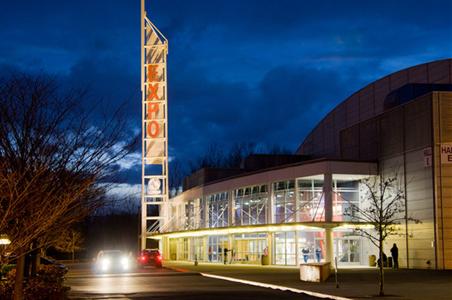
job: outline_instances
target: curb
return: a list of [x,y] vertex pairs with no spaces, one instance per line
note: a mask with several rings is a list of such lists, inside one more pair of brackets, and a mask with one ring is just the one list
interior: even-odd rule
[[289,291],[294,293],[303,294],[311,296],[325,299],[342,300],[351,300],[353,299],[343,297],[326,294],[299,289],[282,286],[277,285],[258,282],[254,281],[238,279],[236,278],[216,275],[204,273],[200,273],[202,276],[215,279],[223,280],[240,283],[259,287],[268,288],[284,291]]

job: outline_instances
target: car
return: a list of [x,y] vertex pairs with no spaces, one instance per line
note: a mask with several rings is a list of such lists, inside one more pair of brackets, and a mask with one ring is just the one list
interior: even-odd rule
[[131,258],[130,254],[125,253],[120,250],[102,250],[98,252],[95,261],[95,271],[98,273],[126,272],[130,271],[133,267],[133,261]]
[[139,254],[137,261],[138,266],[142,267],[147,266],[154,266],[158,268],[162,268],[162,256],[159,250],[157,249],[143,249]]
[[67,266],[59,262],[52,258],[48,257],[41,256],[40,259],[40,263],[43,265],[51,265],[55,266],[60,269],[65,271],[66,273],[68,270]]

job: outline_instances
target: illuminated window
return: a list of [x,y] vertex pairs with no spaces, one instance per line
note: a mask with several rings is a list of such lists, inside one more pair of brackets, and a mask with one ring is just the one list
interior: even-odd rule
[[275,223],[287,223],[296,222],[296,200],[294,184],[294,180],[277,182],[273,183],[274,193],[274,209]]
[[209,228],[224,227],[228,226],[228,192],[223,192],[221,193],[214,194],[207,196],[207,197],[208,221]]
[[360,184],[358,180],[333,180],[333,221],[354,221],[358,220],[355,217],[357,212],[355,208],[359,208],[360,204],[360,199],[359,186]]
[[299,200],[299,205],[298,209],[299,213],[299,220],[303,222],[318,221],[324,221],[325,219],[324,201],[323,186],[323,179],[298,179],[297,182],[298,186]]
[[235,190],[235,225],[242,225],[265,224],[267,217],[267,212],[268,190],[266,185],[259,186],[243,188]]

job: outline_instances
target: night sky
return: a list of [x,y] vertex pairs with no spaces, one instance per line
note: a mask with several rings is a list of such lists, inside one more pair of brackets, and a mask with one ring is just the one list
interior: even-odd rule
[[[356,90],[385,75],[410,66],[452,56],[452,0],[447,1],[261,1],[193,1],[155,0],[146,2],[148,16],[169,40],[169,132],[170,156],[183,162],[201,155],[210,144],[228,145],[246,141],[281,146],[294,151],[305,136],[326,113]],[[0,76],[6,76],[12,72],[45,73],[53,75],[66,86],[88,88],[92,99],[101,98],[115,106],[126,101],[125,111],[129,118],[131,131],[139,131],[141,114],[140,79],[140,0],[12,1],[0,0]],[[140,152],[129,156],[121,165],[123,189],[140,182]]]

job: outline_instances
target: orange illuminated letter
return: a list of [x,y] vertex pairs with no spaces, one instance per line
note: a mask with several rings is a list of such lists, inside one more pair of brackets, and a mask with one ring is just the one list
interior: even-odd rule
[[148,86],[148,101],[157,100],[161,100],[158,97],[158,93],[157,95],[159,85],[160,84],[156,83],[152,85],[150,83]]
[[[149,119],[156,118],[159,111],[159,103],[153,102],[149,103],[148,102],[147,113],[147,119]],[[152,117],[152,113],[154,113],[154,117]]]
[[158,65],[148,65],[148,70],[147,68],[148,73],[148,77],[147,80],[148,82],[152,82],[159,81],[158,79],[158,75],[157,70]]
[[148,123],[147,128],[147,133],[149,137],[154,138],[158,137],[160,132],[160,126],[158,122],[156,121],[152,121]]

